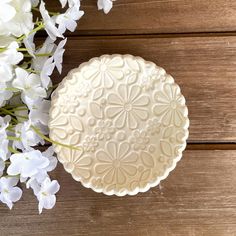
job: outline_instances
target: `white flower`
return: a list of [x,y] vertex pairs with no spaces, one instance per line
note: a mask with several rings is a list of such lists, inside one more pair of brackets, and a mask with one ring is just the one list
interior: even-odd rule
[[58,15],[56,18],[56,22],[59,26],[58,27],[59,32],[63,35],[66,30],[67,29],[72,32],[74,32],[76,28],[77,24],[76,21],[80,19],[83,16],[84,12],[76,9],[75,7],[71,8],[68,8],[66,12],[63,14]]
[[51,58],[47,59],[43,66],[43,67],[40,73],[40,76],[43,87],[47,89],[50,84],[51,84],[51,80],[49,76],[53,73],[55,67],[55,63],[53,61],[53,57],[49,57]]
[[22,91],[21,96],[23,101],[25,102],[27,101],[26,99],[28,98],[32,100],[34,100],[41,97],[42,98],[46,97],[47,95],[45,89],[41,87],[41,82],[40,77],[36,74],[32,74],[34,73],[29,74],[26,70],[19,68],[15,68],[16,78],[13,80],[12,85],[16,88]]
[[5,163],[0,157],[0,176],[4,175],[3,174],[3,172],[5,168]]
[[21,198],[22,194],[22,190],[18,187],[16,187],[17,183],[18,183],[19,179],[14,177],[4,177],[0,178],[0,201],[1,201],[7,205],[11,210],[13,206],[13,203],[17,201]]
[[0,72],[1,82],[7,82],[12,80],[13,79],[12,66],[8,64],[3,61],[0,61]]
[[28,187],[28,182],[31,181],[34,179],[40,184],[41,183],[48,177],[48,175],[47,173],[55,169],[57,165],[57,159],[54,155],[54,150],[52,146],[45,150],[47,151],[42,152],[42,156],[47,159],[48,159],[48,165],[43,168],[40,169],[37,173],[38,174],[33,175],[27,183],[27,187]]
[[[13,11],[12,10],[11,17],[9,15],[10,20],[6,22],[3,24],[0,23],[0,35],[11,35],[11,34],[17,37],[19,37],[24,34],[29,34],[29,33],[33,28],[34,27],[32,14],[31,9],[31,1],[29,0],[11,0],[8,5],[15,9],[14,17],[12,17],[13,13]],[[7,8],[3,10],[7,11]]]
[[15,43],[15,38],[11,36],[1,36],[0,39],[0,46],[1,48],[5,48],[9,46],[10,43],[14,41]]
[[35,50],[35,46],[34,39],[35,33],[33,33],[27,36],[27,37],[23,39],[23,42],[29,54],[34,58],[35,58],[35,54],[34,56]]
[[63,9],[66,5],[68,1],[69,7],[70,8],[71,8],[75,6],[78,8],[80,8],[80,0],[59,0],[62,6]]
[[41,168],[35,175],[31,176],[29,180],[27,181],[26,186],[28,188],[32,188],[34,192],[35,196],[39,191],[39,188],[41,183],[48,177],[48,172],[54,170],[57,165],[57,160],[55,156],[53,156],[54,152],[54,150],[52,146],[46,150],[46,151],[42,153],[42,156],[47,158],[49,160],[49,164],[45,168]]
[[39,0],[31,0],[32,5],[33,7],[37,7],[39,3]]
[[53,56],[55,64],[57,68],[59,73],[63,72],[62,71],[62,67],[63,55],[65,51],[65,49],[63,48],[65,45],[67,41],[67,39],[65,39],[61,41],[58,45]]
[[52,209],[54,206],[56,202],[56,198],[55,194],[59,191],[60,187],[60,186],[56,180],[51,181],[49,178],[46,178],[42,184],[39,193],[37,194],[37,198],[39,202],[38,206],[39,212],[41,215],[43,207],[44,208],[47,209]]
[[31,178],[27,181],[26,185],[26,189],[27,188],[29,189],[30,187],[33,191],[35,196],[36,195],[39,193],[40,189],[40,183],[38,183],[38,182],[35,178]]
[[12,65],[16,65],[17,64],[23,59],[23,55],[22,53],[17,51],[17,50],[19,47],[18,43],[14,41],[9,44],[4,52],[0,53],[0,61],[3,62],[3,61],[8,64]]
[[12,91],[8,91],[7,88],[8,88],[8,84],[4,82],[0,82],[0,107],[4,106],[7,100],[11,98],[13,94]]
[[11,116],[7,116],[5,117],[0,117],[0,159],[5,161],[6,160],[7,160],[9,156],[9,152],[8,147],[9,142],[7,138],[7,134],[6,130],[9,124],[11,118],[9,117]]
[[14,17],[16,13],[16,9],[12,6],[10,4],[11,0],[1,0],[0,5],[0,24],[4,24],[4,23],[9,21]]
[[43,144],[45,143],[44,140],[37,135],[34,130],[31,129],[31,125],[30,121],[28,121],[26,122],[17,124],[15,128],[16,136],[18,138],[20,138],[20,141],[13,141],[13,146],[19,149],[24,150],[31,150],[31,147],[38,145],[39,143]]
[[48,158],[49,162],[49,164],[46,168],[47,172],[49,172],[55,169],[57,165],[57,161],[58,162],[56,157],[53,155],[55,154],[53,146],[50,146],[47,150],[42,153],[43,156],[47,158]]
[[113,5],[113,2],[111,2],[115,0],[98,0],[97,3],[98,8],[99,10],[103,10],[105,14],[109,13],[109,12],[111,9]]
[[50,84],[51,86],[51,80],[49,76],[51,75],[54,70],[55,66],[55,62],[53,62],[53,57],[50,57],[50,58],[46,60],[40,73],[40,77],[43,87],[47,89]]
[[47,167],[49,165],[49,161],[48,158],[44,157],[40,151],[38,150],[32,150],[34,151],[13,154],[10,158],[11,163],[6,172],[10,175],[21,175],[21,177],[26,178],[31,177],[37,174],[43,169]]
[[1,81],[3,82],[7,82],[12,80],[13,76],[13,69],[12,65],[15,65],[19,63],[23,58],[23,54],[17,51],[17,50],[19,47],[18,43],[14,42],[11,42],[6,48],[6,49],[4,52],[0,53],[0,73]]
[[67,3],[67,0],[59,0],[62,6],[63,9],[66,5]]
[[40,99],[36,101],[35,102],[31,108],[30,109],[29,117],[33,125],[34,124],[38,124],[38,122],[42,124],[43,125],[47,126],[48,125],[49,117],[50,101],[46,100],[42,100]]
[[[36,50],[35,54],[51,54],[53,51],[56,45],[54,44],[52,39],[49,36],[45,41],[42,47],[41,47],[37,50]],[[37,57],[33,58],[32,63],[32,68],[37,71],[41,71],[45,63],[49,57],[47,56],[43,57]]]
[[43,19],[45,25],[45,29],[51,39],[55,41],[57,37],[62,37],[63,39],[63,35],[61,34],[60,33],[58,29],[55,25],[55,23],[54,19],[50,17],[48,12],[45,7],[45,4],[43,0],[41,0],[40,8],[39,9]]

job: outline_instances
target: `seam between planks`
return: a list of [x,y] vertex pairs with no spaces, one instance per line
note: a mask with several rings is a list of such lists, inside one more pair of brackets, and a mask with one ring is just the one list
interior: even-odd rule
[[[134,34],[136,33],[132,33],[124,34],[126,33],[118,34],[120,33],[114,34],[116,33],[108,34],[103,33],[95,34],[97,33],[91,34],[86,34],[87,31],[81,31],[81,33],[66,34],[65,37],[70,38],[81,38],[92,39],[96,38],[103,39],[130,39],[135,38],[133,39],[140,38],[185,38],[212,37],[232,37],[236,36],[236,31],[235,31],[227,32],[229,31],[221,32],[194,32],[166,33],[140,33]],[[46,35],[42,33],[37,35],[36,34],[36,38],[45,38]]]

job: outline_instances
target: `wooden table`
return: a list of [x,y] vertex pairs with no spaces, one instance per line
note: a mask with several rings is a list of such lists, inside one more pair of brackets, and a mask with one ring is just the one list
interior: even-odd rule
[[[236,235],[236,33],[236,0],[154,0],[150,1],[138,0],[118,0],[110,14],[106,15],[96,10],[96,0],[85,0],[81,3],[86,13],[78,26],[78,30],[69,36],[64,62],[63,76],[56,76],[54,81],[59,82],[68,71],[92,57],[107,53],[128,53],[141,56],[156,63],[164,68],[176,78],[177,83],[181,86],[189,107],[191,126],[187,149],[177,167],[160,186],[152,189],[146,193],[131,197],[110,197],[95,193],[91,190],[83,188],[80,183],[73,181],[70,175],[59,165],[53,176],[58,179],[61,185],[61,190],[58,195],[57,205],[53,210],[45,211],[39,216],[37,210],[37,202],[30,190],[25,192],[21,201],[15,205],[12,211],[1,205],[0,214],[0,235],[60,235],[143,236],[147,235],[154,236],[183,236],[187,235],[206,236],[227,236]],[[48,1],[51,9],[56,8],[57,1]]]

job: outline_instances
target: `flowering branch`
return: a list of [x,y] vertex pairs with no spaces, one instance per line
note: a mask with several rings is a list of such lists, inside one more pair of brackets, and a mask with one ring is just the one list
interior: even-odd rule
[[[65,45],[68,40],[63,36],[67,29],[72,32],[76,29],[78,20],[83,16],[84,12],[80,8],[80,0],[58,0],[63,8],[67,7],[64,13],[54,12],[47,11],[44,0],[0,0],[0,7],[0,117],[0,201],[5,204],[11,209],[14,203],[20,199],[22,195],[22,189],[16,185],[20,182],[25,183],[27,188],[31,188],[38,200],[38,205],[39,213],[42,213],[43,208],[50,209],[55,206],[56,198],[55,194],[59,191],[59,183],[55,180],[51,180],[48,173],[55,169],[57,162],[52,145],[44,152],[37,150],[37,145],[44,145],[45,141],[68,148],[77,150],[80,148],[71,146],[51,140],[48,136],[48,123],[50,103],[48,99],[54,87],[50,78],[55,68],[61,73],[62,69],[62,60]],[[97,0],[98,8],[108,13],[112,6],[112,0]],[[38,46],[34,42],[35,35],[40,31],[46,31],[48,36],[42,45]],[[40,17],[33,23],[33,12],[40,13]],[[55,42],[59,37],[61,40],[57,45]]]

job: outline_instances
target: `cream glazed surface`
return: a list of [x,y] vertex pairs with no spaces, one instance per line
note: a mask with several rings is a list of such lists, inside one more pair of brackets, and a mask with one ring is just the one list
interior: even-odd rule
[[157,186],[159,182],[167,177],[170,171],[174,169],[181,157],[186,145],[189,124],[188,113],[184,98],[179,87],[171,76],[166,74],[165,70],[141,58],[128,55],[103,55],[80,65],[80,67],[71,71],[52,95],[52,102],[49,125],[50,131],[50,138],[58,142],[76,147],[81,150],[72,149],[58,145],[54,145],[58,159],[75,180],[79,181],[86,187],[91,188],[95,191],[110,195],[123,196],[127,194],[132,195],[146,191],[151,187]]

